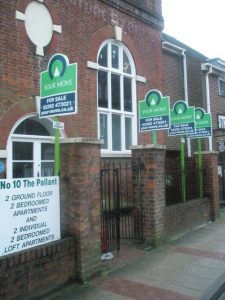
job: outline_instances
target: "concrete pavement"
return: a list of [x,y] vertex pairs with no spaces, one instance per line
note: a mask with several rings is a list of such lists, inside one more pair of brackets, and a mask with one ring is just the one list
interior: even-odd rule
[[[111,261],[105,261],[103,265],[104,269],[100,277],[93,279],[83,285],[73,284],[69,285],[50,295],[42,298],[45,300],[77,299],[82,300],[99,300],[111,299],[119,300],[123,299],[154,300],[190,300],[199,299],[203,300],[212,299],[224,300],[225,296],[222,292],[225,286],[225,215],[222,211],[221,217],[217,222],[213,222],[191,231],[187,233],[182,237],[173,241],[161,248],[150,250],[124,244],[121,249],[119,258],[115,252],[114,257]],[[214,293],[222,286],[220,297]]]

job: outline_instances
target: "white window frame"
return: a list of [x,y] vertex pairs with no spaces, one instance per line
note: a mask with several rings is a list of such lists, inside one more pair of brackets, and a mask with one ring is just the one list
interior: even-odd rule
[[[108,63],[108,67],[106,67],[99,65],[97,70],[107,72],[108,80],[108,108],[99,107],[97,102],[98,116],[98,136],[100,139],[100,114],[104,114],[107,115],[107,127],[108,145],[108,149],[101,149],[102,156],[107,155],[113,156],[130,155],[132,150],[126,150],[125,135],[125,118],[127,117],[131,118],[132,134],[132,145],[137,145],[137,108],[136,85],[136,71],[134,61],[130,52],[126,46],[121,42],[111,39],[104,42],[101,46],[98,53],[97,60],[101,51],[106,44],[108,44],[107,52]],[[112,150],[112,114],[116,114],[121,116],[121,150],[119,151]],[[119,110],[112,109],[111,94],[111,74],[115,74],[120,76],[120,89],[121,109]],[[123,80],[124,76],[131,79],[132,110],[132,112],[124,111],[124,101],[123,94],[124,96],[123,84]],[[119,69],[112,68],[111,63],[111,45],[115,45],[119,47]],[[123,51],[125,52],[127,56],[130,63],[131,69],[131,74],[123,72],[123,67],[122,63]],[[97,77],[97,88],[98,86],[98,75]],[[98,87],[97,89],[97,100],[98,98]]]
[[[13,158],[13,152],[12,154],[13,148],[13,142],[29,142],[33,143],[33,160],[28,162],[33,162],[33,177],[41,177],[41,165],[43,161],[41,159],[41,145],[42,143],[46,143],[53,144],[54,142],[54,137],[48,136],[41,136],[13,135],[11,138],[9,150],[9,159],[10,157],[8,169],[9,174],[9,178],[12,178],[13,170],[12,166],[14,161]],[[54,162],[54,160],[46,160],[43,162]],[[21,161],[16,161],[19,162]]]
[[224,88],[224,93],[221,93],[221,85],[220,85],[222,81],[225,85],[225,80],[221,78],[219,78],[218,81],[218,83],[219,95],[225,97],[225,90]]
[[[14,134],[15,129],[26,119],[38,116],[35,114],[30,114],[23,117],[15,123],[15,124],[11,130],[8,140],[7,145],[7,178],[11,179],[13,174],[13,143],[14,141],[23,142],[32,142],[33,144],[33,174],[35,178],[39,173],[39,176],[41,176],[41,143],[54,143],[54,139],[55,139],[53,135],[47,136],[36,135],[32,135]],[[45,118],[47,119],[40,119],[40,124],[44,120],[50,125],[53,121],[50,119]],[[63,136],[63,134],[61,130],[59,135]],[[50,162],[50,160],[46,160],[45,162]]]

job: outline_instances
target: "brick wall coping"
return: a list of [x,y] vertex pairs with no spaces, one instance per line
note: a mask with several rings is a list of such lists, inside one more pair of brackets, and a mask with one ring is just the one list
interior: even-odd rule
[[132,150],[145,149],[157,149],[166,150],[166,146],[165,145],[161,145],[157,144],[156,145],[152,144],[146,144],[144,145],[136,145],[131,147]]
[[[201,153],[205,155],[217,155],[220,153],[217,151],[202,151]],[[194,155],[198,155],[198,152],[194,152]]]
[[83,144],[100,144],[103,142],[99,139],[91,138],[79,137],[75,137],[77,138],[64,138],[60,139],[60,143],[63,144],[74,144],[78,143]]
[[157,28],[161,30],[163,29],[163,24],[164,26],[163,19],[161,13],[162,12],[158,12],[150,11],[143,1],[138,1],[132,0],[130,4],[129,2],[130,1],[125,1],[121,0],[120,1],[116,0],[101,0],[101,1],[106,3],[109,5],[113,6],[117,9],[119,9],[127,14],[129,14],[140,20]]

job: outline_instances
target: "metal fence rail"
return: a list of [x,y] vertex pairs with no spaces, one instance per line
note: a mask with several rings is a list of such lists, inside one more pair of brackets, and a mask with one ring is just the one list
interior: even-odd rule
[[181,177],[185,178],[185,190],[186,198],[185,196],[186,201],[192,200],[193,199],[200,198],[205,196],[204,183],[205,170],[204,169],[202,170],[203,186],[203,195],[201,195],[200,186],[200,181],[199,170],[195,168],[190,167],[183,172],[183,174],[182,174],[180,169],[174,168],[174,169],[170,167],[170,168],[166,170],[165,177],[165,192],[166,206],[175,204],[182,203],[182,190]]
[[109,163],[102,164],[101,173],[101,217],[102,225],[101,229],[102,247],[102,252],[110,251],[115,249],[120,250],[120,239],[137,239],[141,238],[143,233],[142,226],[142,212],[139,208],[141,206],[134,202],[132,183],[132,170],[131,165],[127,163],[123,164]]

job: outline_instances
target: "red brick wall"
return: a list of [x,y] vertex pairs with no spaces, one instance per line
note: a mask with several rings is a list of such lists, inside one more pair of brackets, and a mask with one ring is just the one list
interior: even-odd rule
[[[170,98],[170,107],[172,108],[174,104],[177,100],[183,100],[184,98],[184,92],[183,69],[183,60],[182,56],[163,50],[163,94],[169,96]],[[167,149],[170,150],[175,150],[179,149],[180,137],[169,137],[167,131],[165,131],[166,135],[166,141]]]
[[183,71],[183,56],[179,55],[163,50],[163,91],[164,95],[166,95],[170,96],[171,102],[171,106],[173,105],[175,101],[184,99],[184,92]]
[[11,255],[5,256],[0,258],[0,299],[9,300],[26,299],[46,293],[49,291],[59,287],[68,281],[74,279],[75,275],[74,267],[75,263],[75,242],[73,238],[67,238],[52,243],[48,245],[38,247]]
[[210,219],[210,209],[209,200],[206,198],[202,199],[196,199],[188,202],[170,206],[165,208],[165,226],[166,236],[168,240],[174,237],[178,237],[179,235],[184,233],[194,227],[207,223]]
[[61,184],[60,188],[61,194],[61,231],[63,236],[73,236],[75,239],[75,255],[76,259],[75,270],[76,278],[80,281],[85,281],[100,271],[101,265],[100,266],[101,247],[100,234],[101,230],[100,201],[100,145],[91,141],[73,142],[67,140],[61,144]]
[[[54,53],[62,53],[68,56],[70,63],[78,62],[78,114],[61,118],[65,123],[65,132],[68,137],[81,137],[93,139],[97,138],[97,118],[96,71],[87,68],[87,60],[96,62],[98,50],[102,42],[115,37],[114,26],[116,24],[123,28],[123,43],[129,48],[135,62],[137,74],[146,77],[147,84],[137,83],[137,101],[142,99],[147,91],[154,88],[162,91],[162,57],[160,28],[151,26],[149,22],[144,22],[132,14],[127,14],[103,1],[97,0],[45,0],[44,4],[48,7],[53,18],[53,23],[62,25],[62,34],[54,33],[53,39],[50,45],[46,48],[44,57],[36,55],[33,47],[25,33],[24,22],[14,18],[16,10],[23,12],[30,0],[0,0],[0,7],[1,16],[0,21],[0,126],[1,130],[0,149],[5,149],[9,133],[16,121],[26,114],[36,112],[35,101],[35,96],[39,94],[39,80],[40,72],[46,70],[49,59]],[[71,264],[68,268],[67,256],[60,257],[64,250],[52,253],[52,261],[55,268],[54,273],[50,272],[54,282],[59,275],[59,284],[73,275],[81,281],[99,271],[101,250],[100,243],[100,199],[99,190],[100,152],[99,145],[95,144],[92,148],[85,143],[81,144],[61,146],[61,156],[62,160],[61,179],[61,217],[62,233],[63,237],[71,236],[75,237],[75,245],[71,253]],[[26,282],[20,293],[26,292],[30,283],[33,291],[40,288],[36,279],[41,273],[39,266],[35,270],[35,262],[40,263],[40,268],[44,265],[49,266],[45,260],[41,261],[42,255],[40,251],[34,257],[30,269],[21,271],[21,280],[26,280],[27,276],[33,277],[32,283]],[[161,1],[148,0],[146,3],[150,9],[154,9],[154,18],[163,23],[160,19],[161,9]],[[139,134],[139,143],[151,143],[150,134]],[[10,273],[9,278],[13,277],[14,270],[5,265],[5,270]],[[163,143],[164,134],[160,132],[158,140]],[[22,261],[18,260],[18,272],[20,272],[20,266]],[[10,256],[10,260],[14,265],[14,256]],[[64,265],[59,271],[58,267],[65,261]],[[45,279],[44,274],[40,280],[41,284]],[[17,287],[22,286],[20,278]],[[73,273],[69,268],[74,265]],[[60,281],[61,276],[65,276],[63,280]],[[64,268],[68,271],[63,274]],[[32,272],[32,267],[35,273],[37,269],[37,274]],[[14,286],[11,280],[10,285]]]
[[[29,0],[12,1],[2,0],[0,4],[1,13],[0,24],[1,31],[0,40],[1,45],[0,54],[1,59],[0,78],[0,125],[7,123],[6,130],[2,131],[1,148],[5,148],[9,130],[18,119],[24,113],[22,101],[29,101],[33,103],[33,107],[28,109],[26,113],[35,111],[34,96],[39,94],[39,73],[47,69],[47,64],[51,56],[58,52],[67,55],[71,63],[78,62],[78,114],[66,117],[65,131],[68,137],[74,137],[79,136],[97,138],[97,120],[96,71],[86,69],[88,60],[96,61],[98,48],[105,39],[114,38],[114,24],[121,26],[123,30],[123,41],[130,50],[136,64],[137,74],[147,78],[147,84],[137,83],[137,100],[143,99],[146,91],[152,88],[162,90],[162,60],[160,30],[149,25],[132,16],[120,11],[100,0],[90,1],[82,1],[78,0],[72,1],[61,0],[54,1],[48,0],[44,2],[49,9],[55,23],[62,25],[62,34],[54,33],[52,42],[45,50],[45,56],[41,57],[33,53],[30,41],[25,33],[24,22],[15,19],[15,9],[23,11]],[[149,0],[146,4],[152,8],[152,3],[160,18],[161,2],[157,3]],[[150,134],[140,134],[139,143],[145,143],[150,141]],[[159,140],[163,143],[163,134],[160,134]],[[16,113],[12,109],[17,104]]]
[[[171,108],[177,100],[185,100],[184,87],[183,60],[183,56],[176,54],[163,50],[163,84],[164,94],[170,96]],[[201,107],[206,108],[204,101],[204,97],[203,93],[204,89],[203,75],[201,69],[201,64],[203,60],[202,56],[198,55],[194,55],[190,50],[185,51],[186,56],[187,74],[188,96],[189,106]],[[180,137],[166,137],[166,145],[169,150],[175,150],[179,149]],[[192,153],[197,150],[196,141],[192,139],[191,143],[192,149]]]
[[203,158],[202,159],[205,170],[204,183],[205,195],[209,198],[210,202],[210,216],[212,220],[214,220],[218,217],[220,212],[219,199],[219,192],[218,177],[217,168],[218,162],[218,158],[217,153],[213,152],[215,153],[208,152],[203,154]]
[[189,106],[193,105],[196,107],[200,106],[201,107],[205,108],[204,104],[203,103],[203,88],[202,83],[203,75],[201,69],[201,60],[199,60],[192,56],[187,56],[187,68],[188,86],[188,90]]
[[142,166],[141,174],[138,167],[134,168],[133,178],[134,196],[138,204],[140,197],[142,198],[143,220],[143,237],[145,241],[151,245],[156,246],[161,245],[164,241],[164,220],[165,198],[165,151],[164,146],[153,145],[149,146],[137,146],[132,149],[132,166],[139,166],[140,162]]
[[[220,95],[219,94],[219,81],[218,83],[219,73],[218,75],[214,74],[210,74],[212,75],[209,75],[210,96],[210,103],[212,118],[212,124],[213,130],[217,129],[218,128],[217,115],[220,114],[224,115],[225,113],[225,97]],[[216,140],[215,136],[213,139],[213,149],[214,151],[218,151]],[[219,135],[223,135],[223,133],[219,131]]]

